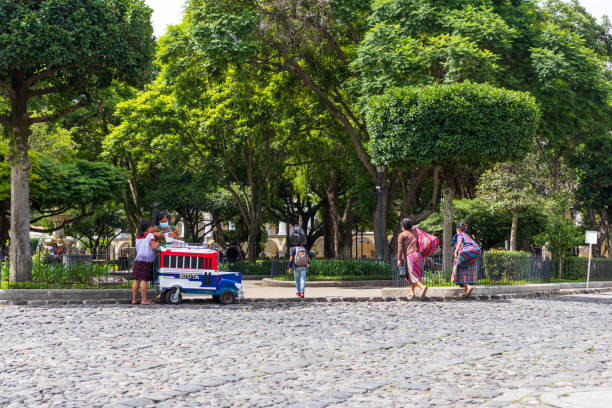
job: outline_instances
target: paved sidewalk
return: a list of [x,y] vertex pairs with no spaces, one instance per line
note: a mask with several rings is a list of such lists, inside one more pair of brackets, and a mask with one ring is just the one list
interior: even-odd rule
[[[335,287],[309,287],[308,282],[306,284],[305,296],[314,298],[333,297],[381,297],[381,287],[369,287],[367,286],[355,288]],[[246,299],[255,298],[272,298],[272,299],[296,297],[296,292],[295,287],[262,287],[261,282],[253,281],[243,281],[243,290]]]

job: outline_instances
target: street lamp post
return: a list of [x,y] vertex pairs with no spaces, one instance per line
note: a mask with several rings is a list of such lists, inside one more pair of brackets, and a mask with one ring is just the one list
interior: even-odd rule
[[384,254],[383,243],[384,237],[383,232],[383,177],[385,170],[385,166],[377,165],[376,168],[377,180],[376,184],[377,202],[377,216],[378,232],[377,239],[379,243],[378,248],[378,260],[380,263],[383,259]]
[[292,186],[289,184],[285,185],[286,201],[286,256],[289,257],[290,255],[290,241],[291,237],[290,226],[290,209],[292,193]]

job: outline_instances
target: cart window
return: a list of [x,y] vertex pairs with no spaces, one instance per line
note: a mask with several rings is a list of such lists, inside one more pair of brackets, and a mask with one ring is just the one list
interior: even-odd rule
[[177,266],[177,256],[169,256],[170,260],[170,268],[176,268]]
[[191,263],[190,261],[191,265],[190,268],[193,269],[197,269],[197,257],[191,257]]
[[210,269],[210,258],[208,257],[206,257],[205,260],[206,269]]
[[179,256],[177,260],[177,268],[182,269],[184,264],[184,256]]
[[197,260],[197,269],[200,270],[204,270],[204,258],[202,257],[198,257]]

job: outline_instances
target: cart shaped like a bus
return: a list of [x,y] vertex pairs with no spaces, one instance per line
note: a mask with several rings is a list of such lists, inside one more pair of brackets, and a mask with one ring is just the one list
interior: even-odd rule
[[161,298],[167,304],[179,304],[182,300],[182,293],[212,295],[214,301],[225,305],[233,302],[237,299],[243,298],[241,272],[218,271],[218,255],[217,251],[198,245],[174,243],[161,249],[159,263],[159,286],[162,293]]

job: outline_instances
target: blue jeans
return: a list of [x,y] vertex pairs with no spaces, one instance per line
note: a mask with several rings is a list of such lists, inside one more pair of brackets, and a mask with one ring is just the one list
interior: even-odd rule
[[296,289],[297,293],[301,293],[305,291],[306,274],[308,269],[307,267],[294,267],[293,270],[296,285]]

